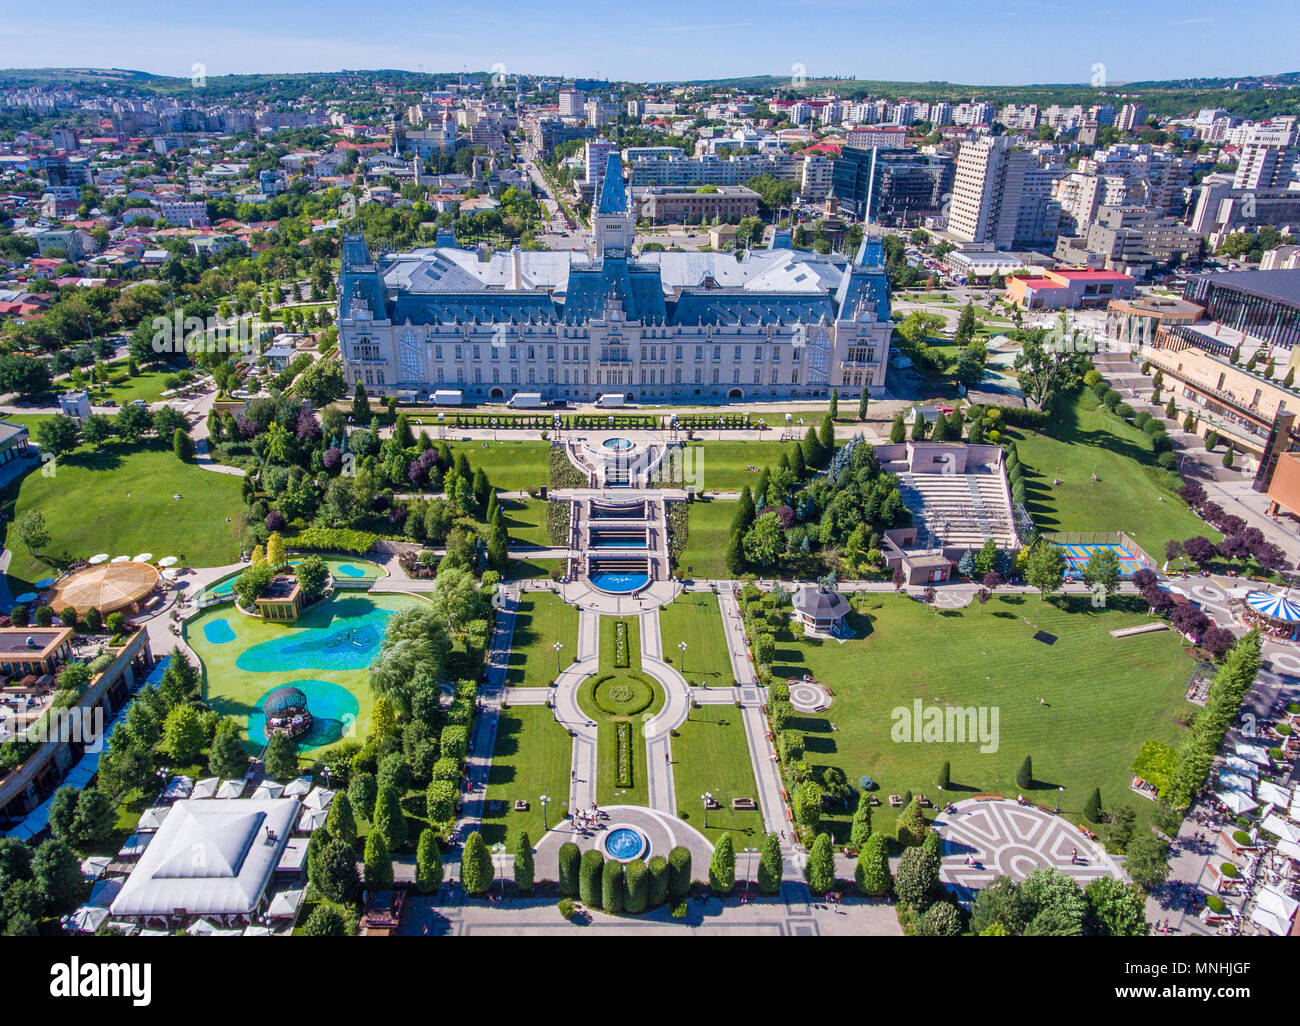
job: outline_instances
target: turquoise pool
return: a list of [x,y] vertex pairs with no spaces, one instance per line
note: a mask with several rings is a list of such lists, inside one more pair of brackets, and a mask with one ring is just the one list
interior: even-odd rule
[[237,639],[237,635],[227,619],[217,619],[205,624],[203,628],[204,637],[210,643],[216,645],[229,643]]
[[[284,683],[302,691],[307,697],[307,707],[313,718],[312,730],[305,736],[296,740],[300,747],[310,749],[322,747],[354,734],[359,710],[359,703],[355,696],[340,684],[311,678],[291,680]],[[265,718],[262,708],[266,698],[275,688],[271,688],[258,699],[255,710],[249,714],[247,727],[249,739],[259,748],[266,743]]]
[[248,672],[288,672],[306,670],[354,670],[366,668],[378,653],[388,619],[395,615],[393,611],[372,607],[365,613],[335,616],[326,626],[294,630],[291,634],[252,646],[236,658],[236,669]]

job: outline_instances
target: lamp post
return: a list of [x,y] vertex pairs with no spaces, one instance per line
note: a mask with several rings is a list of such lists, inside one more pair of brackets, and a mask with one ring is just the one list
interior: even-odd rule
[[700,796],[704,806],[704,828],[708,829],[707,815],[713,796],[709,791]]
[[553,646],[555,653],[556,651],[557,667],[557,677],[560,672],[560,653],[564,646],[563,646],[562,642],[556,641]]
[[682,673],[685,674],[685,665],[686,653],[688,646],[687,642],[683,641],[679,643],[678,647],[682,654],[681,656],[682,666]]
[[1060,808],[1061,797],[1063,793],[1064,787],[1062,786],[1058,788],[1058,795],[1054,814],[1059,814]]
[[542,807],[544,824],[544,832],[549,829],[548,822],[548,806],[551,801],[550,792],[545,792],[539,796],[539,801]]
[[746,867],[747,865],[744,893],[747,898],[750,878],[753,874],[753,860],[758,851],[757,847],[745,847],[742,852],[747,856]]
[[[494,880],[499,875],[501,866],[500,865],[501,858],[506,852],[506,844],[499,842],[490,847],[494,857]],[[502,877],[501,882],[501,889],[502,895],[504,898],[504,880]]]

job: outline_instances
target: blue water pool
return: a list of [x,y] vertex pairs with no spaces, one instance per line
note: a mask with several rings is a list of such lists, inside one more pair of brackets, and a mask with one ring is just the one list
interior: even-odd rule
[[207,589],[208,593],[215,596],[222,595],[229,595],[233,593],[233,588],[238,575],[234,575],[214,584]]
[[354,565],[345,563],[337,565],[333,571],[339,575],[351,578],[361,578],[366,576],[366,571],[363,569]]
[[216,645],[224,644],[236,640],[237,636],[234,630],[226,619],[217,619],[203,625],[204,638],[210,643]]
[[617,437],[607,439],[602,443],[605,448],[619,452],[625,451],[632,448],[634,444],[630,439]]
[[[282,682],[303,691],[307,699],[307,708],[313,719],[312,729],[306,736],[297,740],[299,746],[310,749],[332,744],[350,733],[356,723],[359,707],[358,699],[343,686],[332,682],[315,679],[299,679]],[[266,744],[265,719],[262,707],[272,687],[257,700],[255,711],[251,712],[248,719],[248,734],[250,741],[259,746]]]
[[622,826],[611,829],[606,835],[603,841],[605,852],[612,858],[624,862],[644,856],[648,850],[649,842],[641,831],[632,827]]
[[[366,668],[378,653],[388,619],[394,615],[393,611],[370,607],[367,612],[341,616],[344,611],[336,606],[335,615],[323,626],[296,630],[291,634],[264,642],[249,648],[236,658],[236,668],[248,672],[287,672],[303,670],[353,670]],[[300,628],[310,621],[299,621]]]
[[646,573],[598,572],[590,577],[593,585],[598,589],[605,592],[622,594],[635,592],[649,583],[649,577]]
[[645,540],[608,540],[597,538],[593,540],[593,548],[624,549],[645,549],[647,546]]

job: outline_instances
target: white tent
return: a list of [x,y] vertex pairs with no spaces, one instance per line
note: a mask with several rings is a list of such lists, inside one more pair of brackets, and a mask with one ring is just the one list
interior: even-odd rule
[[1256,789],[1256,795],[1260,800],[1274,805],[1283,810],[1288,809],[1293,801],[1291,791],[1282,787],[1271,781],[1260,781]]
[[113,900],[122,889],[126,879],[120,877],[108,878],[110,879],[101,880],[94,884],[86,904],[99,907],[108,908]]
[[1226,769],[1219,769],[1219,783],[1221,788],[1228,791],[1236,791],[1248,796],[1253,794],[1253,783],[1250,778],[1231,772]]
[[140,553],[133,557],[132,562],[147,563],[153,560],[153,553],[144,552],[146,553]]
[[215,796],[219,799],[237,799],[242,797],[245,786],[245,780],[226,780],[220,785]]
[[268,779],[264,779],[257,787],[252,796],[257,799],[273,799],[282,797],[284,793],[284,786],[273,780]]
[[178,562],[177,557],[171,556],[170,556],[159,559],[156,564],[161,567],[168,568],[172,567]]
[[194,786],[190,798],[195,799],[205,799],[214,797],[221,783],[220,778],[216,777],[200,779]]
[[273,898],[268,908],[267,916],[273,918],[294,918],[305,897],[305,891],[301,889],[279,892]]
[[104,921],[108,919],[110,914],[108,908],[86,904],[80,906],[64,920],[63,925],[69,932],[86,933],[94,933]]
[[1274,814],[1270,814],[1261,824],[1262,829],[1277,837],[1294,842],[1300,841],[1300,827],[1285,820]]
[[271,928],[259,925],[250,925],[244,929],[242,936],[273,936],[274,932]]
[[194,781],[189,777],[181,775],[171,778],[162,796],[163,800],[175,800],[189,798],[194,788]]
[[1278,842],[1277,849],[1280,853],[1296,862],[1300,862],[1300,843],[1293,841],[1283,839]]
[[136,857],[144,853],[154,835],[134,833],[128,838],[118,853],[119,857],[126,858]]
[[284,797],[300,797],[308,794],[312,788],[311,778],[306,776],[302,776],[291,781],[286,785],[283,793]]
[[304,806],[311,809],[327,810],[336,793],[335,791],[319,788],[315,788],[304,798]]
[[1278,936],[1282,936],[1287,934],[1300,903],[1270,886],[1266,886],[1256,894],[1255,908],[1251,916],[1251,921]]
[[81,864],[81,872],[87,880],[96,880],[100,878],[112,862],[112,858],[107,856],[92,856],[83,860]]
[[1258,807],[1257,803],[1245,794],[1235,791],[1220,791],[1217,795],[1219,800],[1236,814],[1241,815]]
[[312,832],[321,827],[326,823],[329,813],[325,810],[303,808],[299,818],[297,828],[298,832]]
[[1252,762],[1240,756],[1234,755],[1228,757],[1225,764],[1228,769],[1236,773],[1254,780],[1259,779],[1259,768]]
[[156,806],[148,809],[141,815],[136,828],[140,832],[156,832],[170,811],[171,806]]
[[1242,742],[1235,744],[1235,754],[1257,765],[1266,767],[1270,765],[1270,760],[1266,749],[1260,746]]

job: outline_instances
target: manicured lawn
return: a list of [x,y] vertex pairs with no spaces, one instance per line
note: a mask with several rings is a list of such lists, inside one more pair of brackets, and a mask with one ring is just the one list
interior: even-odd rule
[[127,374],[125,361],[108,365],[111,373],[110,384],[102,392],[96,387],[91,390],[91,403],[99,403],[106,399],[112,399],[120,405],[124,405],[137,399],[143,399],[150,404],[161,400],[161,394],[165,389],[165,379],[175,374],[175,370],[155,371],[144,371],[133,377]]
[[[731,687],[735,685],[717,597],[711,592],[687,592],[659,612],[665,661],[677,668],[692,685]],[[684,641],[688,644],[684,660],[678,645]]]
[[[954,798],[986,790],[1015,796],[1017,771],[1026,756],[1032,756],[1035,784],[1028,797],[1052,807],[1062,786],[1061,810],[1076,822],[1092,789],[1100,786],[1104,808],[1124,803],[1135,809],[1141,822],[1149,818],[1152,804],[1130,793],[1131,765],[1147,738],[1176,746],[1184,730],[1173,718],[1194,711],[1183,695],[1192,664],[1176,634],[1163,631],[1114,640],[1108,631],[1150,621],[1147,615],[1121,599],[1104,609],[1093,609],[1085,596],[1044,602],[1033,596],[994,597],[984,608],[936,611],[914,600],[888,594],[859,598],[861,612],[848,618],[858,637],[847,642],[796,640],[785,630],[778,638],[773,674],[781,679],[811,674],[834,691],[832,706],[822,714],[796,715],[790,726],[807,733],[806,757],[818,776],[827,765],[842,768],[852,786],[865,774],[876,779],[883,805],[873,811],[876,828],[891,829],[896,815],[884,799],[909,790],[937,799],[935,783],[943,761],[950,761]],[[902,743],[891,739],[895,709],[911,709],[917,699],[927,706],[990,707],[999,710],[998,748],[986,755],[973,743]],[[847,840],[848,811],[829,817],[838,844]]]
[[720,579],[728,577],[725,564],[725,550],[736,508],[735,500],[711,499],[690,504],[688,511],[688,539],[679,561],[679,566],[684,577],[698,579]]
[[1086,389],[1074,403],[1062,403],[1060,422],[1051,426],[1051,435],[1012,430],[1026,474],[1027,509],[1040,529],[1047,531],[1127,531],[1156,561],[1163,561],[1165,542],[1200,534],[1218,542],[1222,536],[1188,510],[1180,498],[1163,483],[1164,471],[1155,464],[1154,454],[1146,434],[1107,411]]
[[508,500],[499,500],[511,543],[522,543],[543,546],[549,546],[545,520],[547,503],[537,500]]
[[[552,579],[552,571],[564,572],[565,560],[557,559],[520,560],[511,558],[508,563],[503,579],[511,581]],[[554,579],[559,580],[558,574]]]
[[576,608],[568,605],[558,596],[550,592],[526,592],[521,596],[516,616],[506,684],[513,687],[549,687],[554,681],[557,670],[556,654],[552,646],[558,641],[564,646],[560,653],[560,667],[566,666],[576,658],[579,614]]
[[[720,491],[740,491],[745,485],[755,486],[762,468],[766,465],[775,469],[783,449],[789,453],[795,443],[715,440],[716,434],[705,433],[708,440],[686,443],[691,452],[684,463],[690,478],[687,484],[694,484],[697,490]],[[814,426],[820,423],[819,418],[808,422]]]
[[215,566],[234,562],[239,553],[232,517],[241,509],[241,481],[237,477],[210,472],[181,462],[155,439],[152,447],[109,442],[99,454],[83,447],[59,461],[50,477],[39,468],[7,488],[2,501],[6,519],[30,509],[42,513],[51,539],[40,555],[34,555],[13,536],[5,540],[14,553],[10,566],[11,587],[20,582],[19,592],[28,590],[25,584],[50,574],[56,563],[106,552],[114,556],[150,552],[159,557],[172,554],[189,566]]
[[[758,798],[741,711],[733,705],[708,705],[693,709],[672,740],[674,779],[679,815],[706,836],[716,846],[724,832],[730,832],[740,860],[739,868],[745,864],[739,850],[747,847],[759,847],[763,836],[763,823],[761,810],[732,810],[731,799],[739,797]],[[711,793],[722,807],[708,813],[708,829],[704,830],[703,805],[699,795]]]
[[[453,455],[463,451],[473,470],[482,467],[493,486],[502,491],[522,491],[547,484],[549,443],[541,441],[469,441],[450,443]],[[437,436],[432,420],[426,419],[425,428],[436,441]],[[413,422],[412,427],[418,436],[421,427]]]
[[[513,849],[519,830],[526,830],[535,845],[544,834],[541,795],[548,792],[552,800],[545,817],[552,827],[566,815],[571,765],[571,740],[566,729],[554,721],[552,710],[542,706],[513,706],[500,714],[486,797],[487,801],[501,801],[501,809],[495,813],[485,806],[482,834],[489,844],[504,842]],[[529,811],[514,812],[514,802],[517,798],[529,801]]]
[[[620,668],[614,666],[614,637],[616,617],[602,616],[600,620],[600,647],[599,672],[582,683],[578,691],[579,707],[597,725],[597,802],[601,805],[625,804],[643,806],[650,805],[647,778],[648,766],[642,726],[643,720],[657,713],[663,706],[665,699],[662,689],[641,671],[639,622],[635,616],[623,618],[627,623],[630,667]],[[654,697],[647,707],[633,715],[625,717],[609,715],[596,705],[593,695],[596,682],[604,675],[639,676],[653,686]],[[632,722],[632,787],[624,788],[617,787],[617,737],[615,724],[621,720]]]
[[[424,601],[416,596],[389,594],[365,594],[343,591],[304,612],[295,625],[268,622],[240,613],[231,602],[209,608],[186,624],[183,637],[203,663],[203,698],[222,716],[234,716],[246,729],[249,715],[260,710],[260,699],[273,688],[290,683],[308,692],[308,708],[317,719],[339,719],[342,738],[365,738],[373,702],[368,673],[369,660],[361,650],[357,659],[344,660],[351,650],[326,644],[344,621],[374,614],[376,609],[397,612]],[[329,685],[338,685],[356,700],[356,711],[329,708],[328,699],[313,705],[313,685],[330,694]],[[276,641],[292,644],[273,653],[261,648],[254,666],[275,665],[275,669],[249,668],[249,659],[240,660],[255,646]],[[301,758],[314,761],[332,749],[332,745],[301,751]],[[303,644],[309,641],[320,641],[318,648]]]

